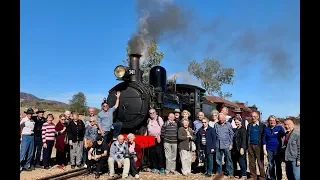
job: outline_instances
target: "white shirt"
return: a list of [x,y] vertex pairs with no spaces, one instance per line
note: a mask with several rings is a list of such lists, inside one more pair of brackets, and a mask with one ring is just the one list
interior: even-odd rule
[[[231,124],[232,128],[236,128],[237,127],[235,123],[234,118],[231,122]],[[247,119],[246,121],[245,119],[245,127],[247,130],[248,123]],[[242,118],[242,120],[243,120],[243,119]]]
[[209,127],[210,125],[213,129],[216,122],[212,121],[209,121]]
[[24,118],[20,121],[20,127],[22,128],[22,132],[21,135],[30,135],[34,134],[33,129],[34,131],[35,122],[35,120],[34,122],[31,118],[31,120],[26,117]]

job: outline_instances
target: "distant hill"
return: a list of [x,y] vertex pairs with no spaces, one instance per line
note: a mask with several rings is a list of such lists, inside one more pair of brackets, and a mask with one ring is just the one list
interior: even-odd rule
[[44,108],[46,110],[62,112],[68,109],[69,107],[69,105],[65,103],[53,100],[48,100],[39,98],[31,94],[23,92],[20,92],[20,102],[22,107],[31,107],[36,109],[40,107],[40,108]]

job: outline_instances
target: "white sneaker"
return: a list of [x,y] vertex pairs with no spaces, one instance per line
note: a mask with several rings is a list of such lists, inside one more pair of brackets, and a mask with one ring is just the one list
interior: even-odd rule
[[137,179],[139,179],[139,174],[136,174],[135,177]]
[[85,163],[83,167],[87,168],[87,165]]

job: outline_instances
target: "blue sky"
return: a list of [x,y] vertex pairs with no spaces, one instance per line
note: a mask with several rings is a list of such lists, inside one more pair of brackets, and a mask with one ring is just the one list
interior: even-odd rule
[[[20,75],[20,88],[22,92],[30,93],[38,97],[66,102],[71,99],[72,95],[81,91],[87,96],[88,105],[98,107],[103,97],[108,96],[108,90],[118,83],[113,75],[113,71],[116,66],[122,63],[122,59],[126,58],[125,49],[127,42],[136,29],[138,18],[136,12],[134,0],[120,0],[114,1],[98,0],[94,1],[78,0],[56,0],[52,1],[30,0],[21,0],[21,7],[20,56],[21,60]],[[274,0],[262,1],[244,0],[240,1],[236,0],[213,1],[205,0],[198,1],[192,0],[179,0],[174,2],[184,7],[191,8],[201,22],[210,22],[212,18],[221,18],[220,34],[214,40],[216,44],[221,44],[212,51],[205,50],[201,45],[210,44],[212,40],[203,35],[202,40],[194,44],[186,43],[189,48],[178,52],[169,44],[164,41],[159,41],[159,48],[166,54],[161,64],[167,69],[168,76],[178,74],[178,82],[186,83],[199,84],[197,80],[187,73],[187,62],[195,59],[199,61],[206,57],[213,57],[221,61],[224,66],[235,68],[235,84],[225,86],[221,89],[233,93],[231,100],[247,101],[251,104],[256,104],[262,112],[264,118],[271,114],[279,116],[296,115],[300,114],[300,44],[299,39],[300,29],[299,10],[300,6],[298,0],[286,0],[280,1]],[[261,35],[260,41],[277,45],[282,44],[290,56],[289,60],[291,65],[290,71],[283,72],[287,77],[278,76],[280,67],[276,71],[266,64],[265,58],[259,51],[257,57],[237,51],[224,44],[234,36],[247,29]],[[270,27],[283,27],[283,36],[262,35],[270,29]],[[183,55],[184,51],[190,50],[191,46],[194,53]]]

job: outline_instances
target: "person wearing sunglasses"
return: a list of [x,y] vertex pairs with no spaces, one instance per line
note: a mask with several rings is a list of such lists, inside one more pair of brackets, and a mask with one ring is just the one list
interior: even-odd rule
[[[102,111],[98,113],[97,118],[98,125],[100,132],[101,136],[107,141],[108,141],[108,135],[113,126],[114,130],[115,129],[113,125],[113,112],[117,109],[119,105],[120,95],[120,91],[117,91],[115,95],[116,97],[116,101],[114,106],[110,108],[109,109],[109,104],[108,104],[106,99],[105,98],[101,105],[102,107]],[[116,128],[119,128],[119,126],[116,126]]]
[[84,144],[83,159],[84,167],[87,167],[88,161],[87,163],[88,157],[88,152],[90,149],[89,145],[93,143],[98,135],[98,126],[97,126],[95,117],[90,117],[89,123],[86,127],[84,138]]
[[56,151],[56,163],[58,164],[58,168],[63,169],[68,162],[67,156],[67,152],[68,142],[66,138],[67,134],[66,130],[66,126],[67,126],[65,122],[66,121],[66,117],[65,114],[60,114],[59,117],[59,122],[56,124],[55,129],[56,132],[62,132],[58,134],[57,133],[55,145]]

